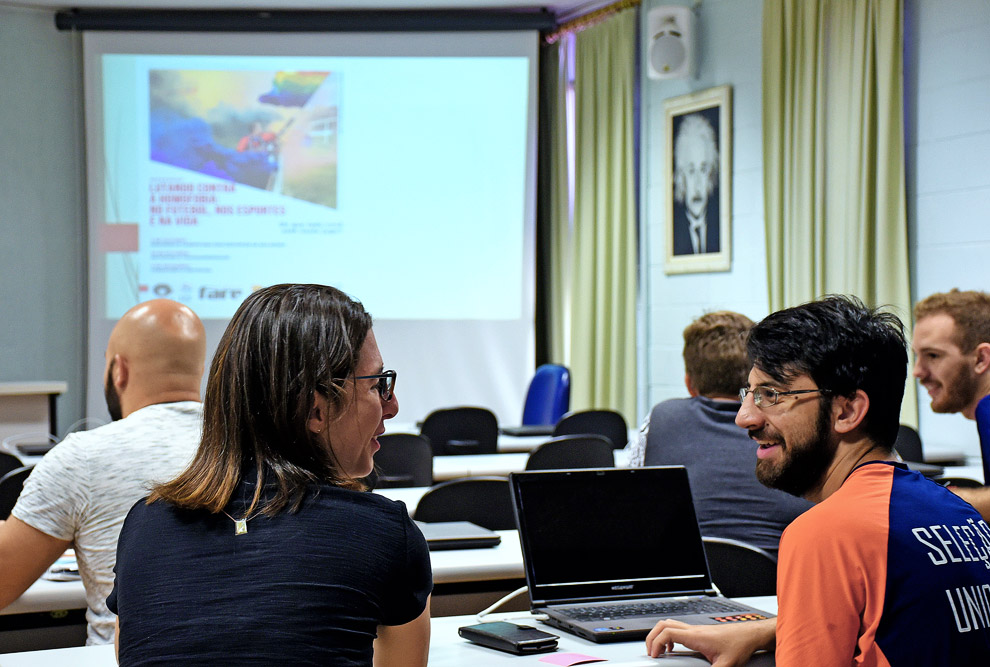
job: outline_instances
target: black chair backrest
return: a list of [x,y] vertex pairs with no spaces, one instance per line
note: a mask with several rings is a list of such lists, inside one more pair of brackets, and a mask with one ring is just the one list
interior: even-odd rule
[[543,470],[585,468],[601,468],[614,466],[613,443],[604,436],[592,434],[560,436],[547,441],[531,452],[526,463],[525,470]]
[[16,456],[7,452],[0,451],[0,477],[1,477],[11,471],[21,467],[25,464]]
[[713,537],[704,537],[703,541],[713,582],[727,597],[766,596],[776,595],[776,559],[768,552],[760,548],[737,540]]
[[9,516],[11,511],[15,505],[18,498],[23,487],[24,482],[34,467],[34,465],[20,467],[5,474],[0,479],[0,520],[6,520]]
[[511,530],[516,528],[508,479],[503,477],[470,477],[447,481],[434,486],[421,497],[413,514],[414,520],[426,522],[467,521],[491,530]]
[[434,455],[473,454],[495,453],[497,449],[498,427],[497,419],[491,411],[481,407],[457,407],[437,410],[430,413],[422,423],[421,432],[430,442]]
[[580,434],[594,434],[606,436],[612,443],[613,448],[621,449],[626,446],[628,438],[628,429],[624,418],[620,413],[610,410],[586,410],[566,414],[556,425],[553,432],[553,436]]
[[374,455],[375,469],[368,482],[375,488],[386,488],[431,486],[433,482],[433,454],[429,441],[421,435],[402,433],[379,435],[380,450]]
[[900,424],[894,445],[894,449],[901,457],[904,461],[919,462],[924,462],[921,438],[918,432],[910,426],[905,424]]

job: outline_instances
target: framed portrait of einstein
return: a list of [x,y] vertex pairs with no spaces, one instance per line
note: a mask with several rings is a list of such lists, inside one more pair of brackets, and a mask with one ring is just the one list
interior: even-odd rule
[[728,85],[667,99],[664,103],[666,150],[664,165],[665,185],[665,242],[666,252],[665,273],[727,271],[731,267],[731,91]]

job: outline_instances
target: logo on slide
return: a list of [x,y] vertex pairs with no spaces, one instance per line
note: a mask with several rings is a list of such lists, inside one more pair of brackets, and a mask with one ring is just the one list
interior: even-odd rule
[[163,283],[159,283],[154,286],[152,290],[155,295],[159,297],[166,297],[173,291],[170,285]]
[[207,300],[217,300],[238,299],[244,294],[244,290],[239,288],[228,288],[205,286],[201,286],[198,293],[200,299]]

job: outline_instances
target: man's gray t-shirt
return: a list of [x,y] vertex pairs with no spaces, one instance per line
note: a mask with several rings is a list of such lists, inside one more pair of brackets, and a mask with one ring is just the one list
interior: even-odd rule
[[740,406],[739,401],[721,401],[699,396],[687,399],[671,399],[660,403],[652,410],[641,446],[645,465],[684,465],[687,469],[698,521],[703,535],[739,540],[763,548],[776,556],[781,533],[792,520],[812,506],[810,502],[778,490],[766,488],[756,479],[757,446],[749,437],[746,430],[735,425],[734,421]]
[[134,412],[123,419],[90,431],[70,434],[38,463],[25,483],[12,515],[38,530],[57,539],[72,541],[87,597],[88,644],[113,642],[114,616],[106,607],[106,599],[113,587],[117,538],[126,514],[135,502],[147,495],[152,485],[172,479],[188,465],[198,446],[202,420],[201,403],[189,401],[151,405]]

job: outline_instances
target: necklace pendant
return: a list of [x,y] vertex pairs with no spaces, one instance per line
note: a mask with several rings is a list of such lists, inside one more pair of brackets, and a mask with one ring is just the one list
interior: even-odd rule
[[246,519],[239,519],[235,521],[235,535],[240,535],[245,534],[248,532]]

